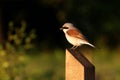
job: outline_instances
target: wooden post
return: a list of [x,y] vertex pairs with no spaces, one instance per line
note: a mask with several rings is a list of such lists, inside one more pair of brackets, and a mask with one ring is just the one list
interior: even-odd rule
[[80,52],[74,50],[68,49],[66,49],[66,61],[65,66],[66,64],[66,71],[65,69],[66,73],[65,72],[66,76],[66,79],[64,80],[95,80],[95,69],[94,65],[89,62]]

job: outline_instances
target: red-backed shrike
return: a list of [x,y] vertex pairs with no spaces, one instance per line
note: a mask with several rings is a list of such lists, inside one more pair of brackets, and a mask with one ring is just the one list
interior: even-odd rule
[[63,27],[59,29],[64,31],[63,32],[65,33],[66,38],[70,44],[71,43],[73,45],[72,49],[76,49],[77,47],[82,45],[83,44],[89,45],[93,47],[95,47],[95,46],[91,44],[87,41],[82,33],[75,27],[74,26],[72,23],[66,23],[62,26]]

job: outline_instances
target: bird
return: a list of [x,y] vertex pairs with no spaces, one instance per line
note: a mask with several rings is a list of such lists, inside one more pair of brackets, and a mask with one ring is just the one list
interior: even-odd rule
[[62,27],[60,29],[61,31],[62,29],[68,42],[74,46],[70,49],[75,49],[80,46],[84,44],[88,45],[94,48],[95,46],[88,42],[84,35],[82,34],[80,30],[75,27],[72,23],[64,23]]

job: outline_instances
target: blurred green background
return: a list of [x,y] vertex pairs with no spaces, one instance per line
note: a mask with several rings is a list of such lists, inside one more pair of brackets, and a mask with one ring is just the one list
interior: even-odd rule
[[0,3],[0,80],[65,80],[65,49],[68,48],[73,47],[67,41],[62,31],[58,29],[66,22],[70,22],[76,25],[76,27],[80,29],[90,42],[94,44],[98,49],[95,49],[90,53],[92,57],[92,63],[95,65],[96,69],[96,80],[120,80],[120,62],[119,64],[120,58],[120,4],[119,6],[120,1],[116,0],[112,1],[102,0],[96,0],[98,1],[92,0],[30,0],[32,1],[26,0],[1,0]]

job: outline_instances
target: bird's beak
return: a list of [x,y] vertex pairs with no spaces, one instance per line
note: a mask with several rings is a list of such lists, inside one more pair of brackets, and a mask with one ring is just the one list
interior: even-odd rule
[[60,30],[63,30],[63,27],[61,27]]

